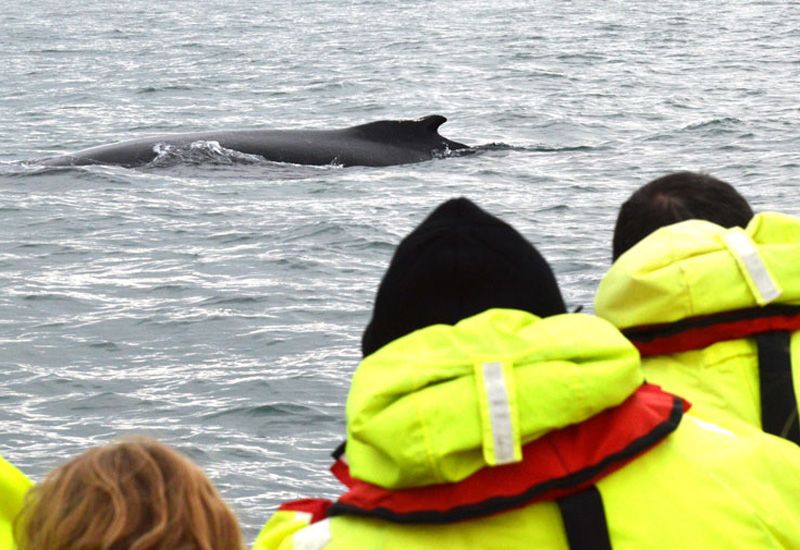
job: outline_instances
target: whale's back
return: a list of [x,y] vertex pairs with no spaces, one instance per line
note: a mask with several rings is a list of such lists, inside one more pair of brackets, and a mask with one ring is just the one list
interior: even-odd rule
[[438,129],[447,119],[440,115],[432,115],[416,120],[387,120],[373,122],[338,130],[249,130],[200,132],[151,136],[89,148],[67,155],[46,159],[42,163],[52,166],[102,164],[132,167],[148,164],[157,157],[159,146],[185,147],[200,141],[213,141],[228,149],[252,155],[258,155],[270,161],[317,165],[327,164],[381,166],[423,161],[450,150],[464,149],[466,145],[446,139],[438,133]]

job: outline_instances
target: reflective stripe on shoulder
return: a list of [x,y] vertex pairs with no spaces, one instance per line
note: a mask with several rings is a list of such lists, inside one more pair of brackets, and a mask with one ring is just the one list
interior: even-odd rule
[[773,277],[759,254],[755,244],[745,231],[740,228],[732,228],[725,233],[723,237],[724,244],[734,257],[742,272],[749,288],[757,303],[762,306],[774,301],[782,294],[782,290]]
[[[391,490],[354,478],[346,493],[327,510],[330,517],[345,515],[377,518],[401,524],[443,524],[483,517],[534,502],[553,500],[589,487],[655,446],[677,428],[690,404],[652,385],[644,384],[621,404],[606,410],[578,424],[573,424],[548,433],[523,446],[523,461],[494,467],[486,466],[460,482]],[[347,469],[342,463],[338,468]]]
[[487,464],[491,466],[507,464],[522,461],[521,444],[517,419],[518,412],[516,398],[516,390],[513,377],[513,367],[499,362],[486,362],[475,366],[483,436],[483,454]]
[[293,550],[322,550],[331,540],[330,519],[326,519],[315,523],[295,533],[292,537],[292,546]]

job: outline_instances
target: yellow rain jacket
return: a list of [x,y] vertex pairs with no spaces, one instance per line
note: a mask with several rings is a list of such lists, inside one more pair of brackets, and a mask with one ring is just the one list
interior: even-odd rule
[[761,213],[754,217],[745,230],[738,228],[726,229],[706,221],[692,220],[661,228],[634,246],[617,260],[600,283],[595,300],[596,314],[608,320],[624,332],[639,348],[643,356],[643,367],[646,379],[688,399],[693,405],[692,413],[732,428],[740,421],[762,428],[762,406],[757,333],[770,329],[783,329],[790,352],[786,355],[785,380],[777,382],[777,388],[764,390],[769,398],[777,400],[775,390],[785,394],[786,408],[776,420],[777,429],[763,429],[793,439],[798,435],[797,398],[800,394],[800,333],[798,324],[800,305],[800,219],[776,213]]
[[[591,438],[588,450],[626,429],[626,422],[611,430],[581,431],[599,418],[624,408],[643,388],[638,354],[631,344],[606,321],[586,315],[566,314],[540,319],[526,312],[494,309],[464,320],[453,326],[435,325],[402,337],[364,359],[355,373],[347,405],[347,460],[351,476],[389,494],[462,486],[479,475],[539,462],[528,450],[558,434]],[[696,418],[678,416],[668,435],[596,481],[604,509],[608,535],[614,549],[678,548],[775,549],[800,545],[800,455],[792,444],[750,428],[737,434]],[[270,518],[255,542],[254,549],[489,549],[569,548],[559,506],[551,500],[524,503],[471,519],[438,523],[406,523],[350,514],[331,515],[344,497],[330,507],[284,506]],[[477,491],[492,493],[491,483],[477,486]],[[576,457],[563,456],[565,464]]]
[[13,536],[13,523],[22,506],[25,495],[32,485],[31,481],[20,471],[0,456],[0,550],[12,550],[15,546]]

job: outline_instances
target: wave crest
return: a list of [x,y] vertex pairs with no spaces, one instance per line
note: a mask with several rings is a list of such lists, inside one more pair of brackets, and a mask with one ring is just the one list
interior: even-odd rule
[[201,140],[185,145],[177,146],[165,143],[156,143],[153,148],[156,157],[146,166],[151,167],[163,167],[184,164],[196,165],[203,164],[230,165],[242,165],[263,164],[269,161],[260,156],[244,153],[223,147],[218,141],[205,141]]

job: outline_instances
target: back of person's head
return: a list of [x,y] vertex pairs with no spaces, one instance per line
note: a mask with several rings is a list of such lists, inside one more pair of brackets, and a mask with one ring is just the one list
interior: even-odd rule
[[614,262],[625,252],[658,228],[691,219],[706,220],[727,228],[736,226],[745,227],[754,214],[747,201],[729,184],[706,174],[685,171],[670,174],[651,181],[634,192],[622,206],[619,212],[614,230],[612,255]]
[[484,211],[466,198],[448,200],[438,207],[400,243],[378,290],[371,320],[362,337],[362,354],[367,356],[397,338],[433,324],[454,324],[463,319],[491,308],[506,308],[522,310],[544,317],[565,312],[565,305],[551,269],[539,252],[510,225]]
[[237,520],[201,469],[185,457],[169,447],[152,439],[138,438],[91,449],[52,471],[41,484],[32,489],[17,520],[16,537],[20,550],[152,550],[156,549],[207,550],[242,550],[243,544]]

